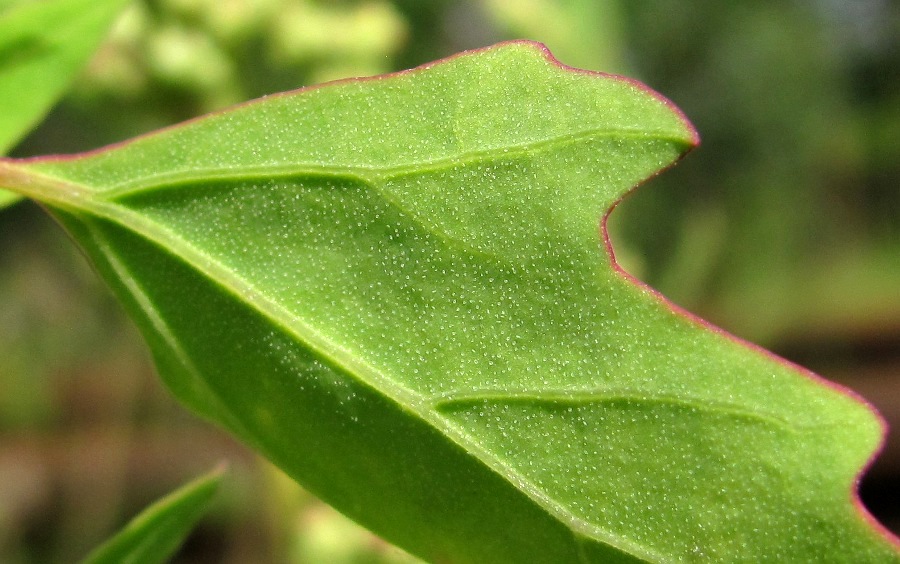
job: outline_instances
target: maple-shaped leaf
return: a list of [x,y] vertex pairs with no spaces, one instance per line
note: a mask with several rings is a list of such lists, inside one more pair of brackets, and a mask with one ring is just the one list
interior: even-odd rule
[[124,303],[150,344],[161,376],[182,402],[231,430],[316,494],[384,537],[433,562],[781,561],[898,561],[897,544],[865,515],[854,494],[858,475],[881,440],[882,424],[866,405],[805,372],[691,318],[619,271],[604,244],[600,219],[628,189],[676,160],[697,142],[693,128],[669,102],[634,81],[563,67],[538,44],[516,41],[386,77],[342,82],[271,97],[95,153],[75,157],[0,162],[0,184],[38,200],[68,229]]

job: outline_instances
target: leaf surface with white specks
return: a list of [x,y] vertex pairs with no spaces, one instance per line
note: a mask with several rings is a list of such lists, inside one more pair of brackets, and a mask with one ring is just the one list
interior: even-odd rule
[[853,503],[855,479],[881,439],[881,423],[865,405],[786,364],[674,310],[660,297],[622,275],[604,247],[600,218],[632,187],[676,160],[696,143],[696,133],[672,104],[634,81],[564,68],[535,43],[516,42],[462,55],[406,73],[340,83],[274,96],[96,153],[64,159],[0,162],[0,184],[42,201],[81,244],[137,321],[170,388],[186,405],[227,427],[333,506],[416,555],[435,562],[828,561],[897,561],[897,547]]

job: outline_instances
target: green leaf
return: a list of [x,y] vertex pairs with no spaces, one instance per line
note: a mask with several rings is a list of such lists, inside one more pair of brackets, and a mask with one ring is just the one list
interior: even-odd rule
[[671,104],[634,81],[565,68],[534,43],[518,42],[466,54],[416,70],[373,80],[349,81],[272,97],[88,156],[27,162],[0,161],[0,183],[43,202],[79,242],[135,318],[152,349],[161,376],[180,400],[239,435],[325,501],[414,554],[434,562],[781,561],[898,561],[896,545],[867,518],[853,495],[858,473],[882,440],[882,423],[865,405],[796,368],[683,314],[652,291],[629,280],[605,251],[599,218],[633,186],[677,159],[697,142],[694,130]]
[[127,562],[133,564],[149,564],[166,562],[182,543],[196,523],[206,511],[212,498],[219,486],[224,470],[217,469],[185,485],[149,506],[125,526],[120,532],[96,549],[85,559],[84,564],[117,564]]
[[[40,1],[10,0],[0,4],[0,109],[0,154],[5,154],[38,123],[66,89],[106,34],[113,20],[127,0],[46,0]],[[7,192],[0,191],[0,209],[18,201],[19,197]]]

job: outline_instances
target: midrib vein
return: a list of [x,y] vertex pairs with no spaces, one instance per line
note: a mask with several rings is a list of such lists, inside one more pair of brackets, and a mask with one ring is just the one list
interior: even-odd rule
[[135,213],[111,206],[121,213],[97,215],[118,224],[167,249],[238,300],[263,315],[279,328],[353,378],[386,397],[404,409],[413,411],[417,416],[525,493],[556,518],[570,526],[574,534],[581,533],[594,537],[631,554],[646,555],[648,550],[580,518],[559,503],[517,470],[504,463],[492,452],[486,449],[472,436],[444,418],[424,396],[400,385],[366,362],[353,357],[351,352],[333,342],[324,335],[258,290],[231,270],[165,228]]
[[268,319],[279,328],[343,372],[415,415],[519,489],[560,522],[566,523],[576,537],[581,534],[594,538],[631,554],[648,556],[648,549],[616,535],[576,516],[517,470],[507,465],[492,452],[483,447],[474,436],[444,418],[426,398],[383,375],[377,368],[353,356],[351,352],[333,342],[321,333],[226,267],[167,229],[140,215],[110,203],[93,201],[88,205],[73,206],[66,201],[67,207],[78,212],[85,212],[119,225],[166,249],[233,296]]

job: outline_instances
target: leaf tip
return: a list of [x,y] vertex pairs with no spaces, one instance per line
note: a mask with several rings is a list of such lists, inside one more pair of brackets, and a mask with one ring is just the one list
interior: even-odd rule
[[544,43],[532,40],[518,39],[499,43],[492,46],[462,53],[473,53],[490,49],[517,46],[537,52],[550,64],[564,71],[600,77],[625,83],[637,90],[655,99],[671,111],[679,120],[683,126],[687,144],[686,153],[701,144],[701,139],[698,131],[680,108],[668,98],[639,80],[629,77],[617,74],[574,67],[561,62]]

